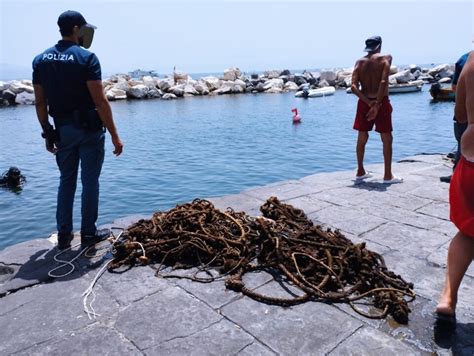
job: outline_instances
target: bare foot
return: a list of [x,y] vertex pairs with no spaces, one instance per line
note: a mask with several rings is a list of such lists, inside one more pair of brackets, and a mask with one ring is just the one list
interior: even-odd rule
[[456,303],[451,300],[450,299],[450,298],[441,297],[439,302],[436,308],[436,312],[440,314],[449,315],[455,315],[455,313]]

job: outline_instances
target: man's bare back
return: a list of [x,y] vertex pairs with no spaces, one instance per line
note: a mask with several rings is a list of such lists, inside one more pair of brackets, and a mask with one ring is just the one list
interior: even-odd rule
[[[353,82],[356,86],[360,83],[361,86],[360,91],[370,100],[375,100],[377,97],[380,85],[383,80],[388,81],[388,77],[392,60],[392,55],[372,54],[373,55],[368,55],[358,60],[355,65],[353,73]],[[383,97],[388,95],[388,86],[381,93]]]
[[456,91],[456,101],[455,114],[457,121],[461,123],[468,122],[468,126],[461,138],[461,152],[464,157],[470,161],[474,161],[474,54],[471,53],[461,73]]

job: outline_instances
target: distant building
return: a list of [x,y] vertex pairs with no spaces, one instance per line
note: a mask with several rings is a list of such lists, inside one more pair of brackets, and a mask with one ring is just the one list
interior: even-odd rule
[[142,69],[137,69],[128,73],[131,78],[140,78],[144,76],[150,76],[154,77],[158,76],[158,74],[157,72],[153,70],[149,71],[141,70]]

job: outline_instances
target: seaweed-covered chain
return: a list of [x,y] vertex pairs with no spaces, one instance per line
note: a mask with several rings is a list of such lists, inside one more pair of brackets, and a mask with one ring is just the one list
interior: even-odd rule
[[[253,218],[242,212],[236,212],[229,208],[224,212],[217,209],[208,201],[199,199],[187,204],[179,205],[168,212],[156,212],[150,220],[141,220],[128,228],[120,242],[115,244],[114,260],[109,266],[110,270],[141,264],[154,264],[158,275],[168,278],[188,278],[200,282],[210,282],[216,279],[210,269],[219,269],[220,278],[225,277],[227,287],[262,302],[285,306],[298,304],[309,300],[336,303],[349,303],[355,311],[369,318],[383,318],[390,315],[399,323],[407,323],[410,310],[407,303],[414,299],[413,285],[387,269],[382,256],[367,249],[364,243],[354,244],[339,231],[325,230],[319,226],[314,226],[303,211],[283,203],[271,196],[261,208],[263,217]],[[254,271],[266,271],[284,276],[286,281],[301,289],[302,295],[291,298],[280,298],[261,294],[246,287],[243,276]],[[198,271],[192,276],[175,275],[170,272],[164,273],[164,266],[176,268],[198,267]],[[355,302],[362,299],[380,310],[377,315],[369,315],[356,307]],[[198,276],[198,272],[207,272],[208,278]]]

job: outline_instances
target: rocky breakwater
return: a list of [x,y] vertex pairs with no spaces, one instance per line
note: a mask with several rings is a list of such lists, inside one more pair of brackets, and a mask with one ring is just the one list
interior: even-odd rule
[[[257,93],[279,93],[332,86],[338,88],[347,88],[351,86],[353,68],[316,71],[304,71],[300,73],[293,73],[288,70],[274,70],[266,71],[260,74],[243,74],[237,67],[225,70],[222,76],[207,76],[196,79],[183,72],[175,72],[171,75],[160,77],[144,76],[138,79],[125,74],[119,74],[111,76],[103,81],[105,93],[109,100],[142,99],[158,99],[168,100],[191,96]],[[422,68],[416,65],[412,65],[399,69],[395,66],[391,67],[390,84],[403,84],[415,81],[422,81],[426,83],[449,83],[454,73],[454,65],[444,64],[431,68]],[[23,104],[34,104],[33,83],[29,80],[0,82],[0,106]]]

